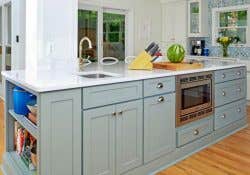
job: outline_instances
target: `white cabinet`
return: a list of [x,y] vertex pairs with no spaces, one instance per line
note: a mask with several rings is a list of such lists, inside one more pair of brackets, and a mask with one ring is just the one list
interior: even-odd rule
[[208,34],[208,27],[209,29],[208,22],[208,1],[206,0],[189,0],[188,3],[188,37],[206,37]]
[[[183,45],[185,49],[187,46],[187,1],[185,0],[182,0],[178,1],[162,1],[162,27],[163,45],[164,47],[168,47],[172,44],[174,43],[178,43],[182,45]],[[164,50],[167,48],[163,48]]]

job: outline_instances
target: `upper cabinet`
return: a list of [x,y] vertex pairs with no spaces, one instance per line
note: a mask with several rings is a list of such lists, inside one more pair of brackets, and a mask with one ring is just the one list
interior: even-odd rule
[[161,1],[162,5],[162,41],[164,45],[168,47],[172,44],[177,43],[183,45],[186,50],[187,46],[187,1],[185,0],[174,0],[170,1],[164,0],[166,1]]
[[206,37],[208,34],[208,1],[206,0],[189,0],[188,3],[188,37]]

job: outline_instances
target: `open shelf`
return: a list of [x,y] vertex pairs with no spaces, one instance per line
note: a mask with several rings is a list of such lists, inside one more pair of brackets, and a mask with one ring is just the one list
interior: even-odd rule
[[4,154],[3,158],[4,162],[2,168],[3,168],[3,172],[5,173],[19,175],[37,175],[37,172],[35,171],[30,171],[26,165],[24,163],[20,157],[16,152],[8,152]]
[[15,113],[14,110],[9,110],[9,114],[28,131],[31,135],[37,139],[38,131],[37,126],[30,121],[26,116],[20,115]]

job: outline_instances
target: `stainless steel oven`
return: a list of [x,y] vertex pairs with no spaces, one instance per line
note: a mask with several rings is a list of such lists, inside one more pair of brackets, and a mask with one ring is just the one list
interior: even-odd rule
[[176,125],[177,127],[202,118],[209,116],[213,113],[213,77],[213,73],[211,72],[204,72],[200,73],[183,75],[178,76],[176,80]]

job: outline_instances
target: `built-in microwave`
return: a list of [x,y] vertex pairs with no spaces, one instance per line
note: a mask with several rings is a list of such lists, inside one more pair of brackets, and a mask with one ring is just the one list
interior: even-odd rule
[[213,96],[213,73],[211,72],[201,72],[203,73],[190,74],[177,76],[176,83],[176,126],[178,127],[196,120],[210,116],[213,112],[213,106],[214,108],[213,101],[214,97]]

